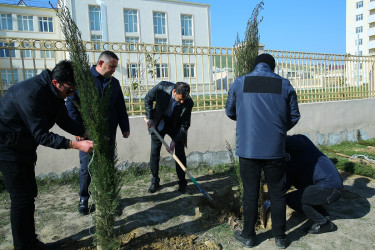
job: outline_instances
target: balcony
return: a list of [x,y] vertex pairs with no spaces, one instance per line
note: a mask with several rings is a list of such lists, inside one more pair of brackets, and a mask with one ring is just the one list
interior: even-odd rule
[[368,29],[367,36],[371,37],[369,36],[375,36],[375,27],[370,28]]
[[369,2],[368,5],[368,10],[370,11],[375,9],[375,1],[371,1],[373,2]]
[[375,23],[375,14],[371,15],[369,15],[368,18],[368,24]]
[[367,44],[368,49],[370,50],[371,49],[375,49],[375,40],[371,41],[370,40]]

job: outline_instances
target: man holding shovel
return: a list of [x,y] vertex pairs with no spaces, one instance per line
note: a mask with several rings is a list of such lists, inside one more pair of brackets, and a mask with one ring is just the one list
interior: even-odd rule
[[[191,116],[191,112],[194,104],[189,95],[190,91],[190,85],[184,82],[177,82],[176,84],[166,81],[162,81],[151,89],[145,96],[145,102],[146,116],[147,120],[146,124],[148,128],[155,127],[156,131],[163,137],[167,134],[172,138],[169,148],[173,151],[174,149],[176,155],[185,167],[186,165],[186,157],[184,149],[187,144],[187,132],[190,126]],[[147,192],[151,193],[156,192],[160,187],[159,168],[160,152],[162,143],[156,135],[151,132],[151,142],[150,169],[152,174],[151,185]],[[176,161],[176,170],[179,181],[178,182],[179,186],[178,191],[182,193],[186,193],[187,182],[185,178],[185,174]]]

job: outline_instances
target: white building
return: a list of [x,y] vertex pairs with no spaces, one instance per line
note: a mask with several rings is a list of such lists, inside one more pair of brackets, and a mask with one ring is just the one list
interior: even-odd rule
[[353,55],[375,55],[375,0],[346,0],[346,53]]
[[195,3],[173,0],[133,0],[129,1],[107,0],[89,0],[85,1],[69,0],[65,0],[65,4],[70,10],[74,20],[82,33],[82,39],[89,41],[123,42],[157,44],[185,45],[202,46],[211,46],[210,10],[210,6],[206,4]]
[[[163,80],[193,82],[199,84],[208,80],[210,75],[208,56],[203,59],[197,57],[192,48],[187,46],[211,47],[210,5],[206,4],[195,3],[175,0],[133,0],[129,1],[109,0],[64,0],[63,4],[68,7],[74,20],[82,34],[82,40],[94,42],[92,48],[88,47],[90,60],[94,63],[99,52],[105,49],[112,50],[121,57],[120,66],[114,75],[122,82],[123,86],[130,86],[134,81],[151,84]],[[66,58],[66,54],[47,49],[59,48],[58,44],[52,41],[64,39],[60,27],[60,22],[54,11],[48,4],[48,0],[33,1],[29,0],[0,0],[0,60],[1,76],[2,82],[7,84],[26,79],[47,67],[51,68],[57,61]],[[140,76],[142,72],[147,72],[147,66],[146,57],[148,52],[156,63],[154,76]],[[167,52],[162,45],[159,47],[149,46],[147,51],[143,51],[145,47],[137,47],[137,44],[153,44],[174,45]],[[18,44],[21,38],[32,39],[32,45],[33,51],[26,50],[27,44]],[[110,47],[112,43],[133,43],[125,49],[122,45]],[[14,51],[3,47],[9,44],[18,48]]]
[[[0,48],[0,68],[1,82],[5,85],[5,89],[11,84],[31,77],[40,72],[42,68],[53,67],[58,59],[54,51],[47,49],[51,49],[55,46],[49,41],[54,40],[61,40],[62,36],[58,19],[53,9],[48,7],[48,2],[45,3],[44,7],[35,7],[25,6],[24,1],[17,1],[16,4],[2,4],[5,2],[14,2],[1,0],[0,3],[0,37],[5,38],[0,40],[0,47],[8,46],[8,44],[18,49],[12,50]],[[21,45],[18,39],[23,39]],[[34,60],[38,58],[41,60]]]

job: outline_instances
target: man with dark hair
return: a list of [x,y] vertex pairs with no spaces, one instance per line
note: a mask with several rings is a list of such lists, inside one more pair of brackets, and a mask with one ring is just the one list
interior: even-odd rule
[[[91,71],[100,96],[101,96],[107,91],[111,91],[108,109],[108,124],[110,137],[109,138],[109,145],[114,148],[117,127],[120,126],[121,131],[124,138],[128,138],[130,134],[130,130],[129,121],[126,109],[124,98],[119,81],[114,77],[112,76],[118,65],[118,58],[116,54],[110,51],[105,51],[100,54],[97,65],[92,66]],[[88,167],[89,161],[89,154],[85,152],[79,151],[80,163],[80,167],[79,178],[80,188],[79,192],[80,200],[78,207],[79,214],[86,215],[89,213],[88,202],[90,196],[89,187],[91,180]],[[74,96],[67,98],[66,104],[68,111],[70,117],[83,126],[83,122],[80,114],[76,106],[80,101],[78,91],[75,91]],[[81,140],[86,139],[83,137],[76,137],[77,140]]]
[[36,76],[16,84],[9,88],[5,94],[0,100],[0,169],[4,178],[4,182],[11,197],[11,221],[14,249],[39,249],[45,245],[36,238],[34,218],[35,207],[34,200],[37,195],[37,186],[35,178],[35,164],[37,159],[36,150],[39,145],[60,149],[74,148],[86,152],[91,152],[93,148],[93,142],[88,140],[79,142],[70,140],[49,131],[55,124],[72,135],[84,136],[84,128],[71,119],[67,114],[64,99],[73,94],[75,87],[73,68],[69,61],[60,61],[52,71],[47,70]]
[[258,209],[258,201],[261,170],[263,169],[267,183],[271,202],[272,232],[275,238],[275,243],[278,248],[285,248],[287,244],[285,233],[286,215],[285,192],[285,140],[287,131],[297,123],[300,117],[296,93],[289,81],[274,73],[275,61],[271,54],[260,54],[255,60],[255,67],[252,72],[236,79],[230,88],[225,109],[228,117],[236,121],[236,133],[237,137],[236,154],[239,158],[240,172],[244,190],[243,199],[244,226],[242,232],[236,231],[234,237],[248,247],[253,247],[255,243],[255,232],[254,227],[257,221]]
[[340,175],[337,169],[330,159],[325,155],[304,135],[294,135],[292,136],[287,136],[286,143],[286,148],[287,156],[286,161],[287,177],[286,186],[287,190],[293,185],[297,190],[287,193],[286,198],[287,205],[296,211],[304,215],[314,222],[307,232],[311,234],[317,234],[334,231],[338,228],[328,218],[328,211],[321,205],[329,204],[338,200],[342,196],[343,183]]
[[[190,86],[184,82],[178,82],[175,84],[166,81],[162,81],[151,89],[145,96],[145,101],[146,117],[148,120],[146,124],[148,128],[155,127],[155,128],[163,138],[167,133],[172,139],[170,146],[170,150],[175,150],[176,155],[182,163],[186,166],[186,157],[184,148],[187,144],[187,131],[190,126],[192,109],[194,104],[189,95],[190,91]],[[155,134],[151,132],[151,143],[150,166],[151,172],[152,174],[151,185],[147,192],[154,193],[160,188],[159,168],[160,152],[162,144]],[[182,193],[186,193],[187,182],[185,178],[185,173],[176,162],[176,170],[179,180],[178,182],[179,186],[178,191]]]

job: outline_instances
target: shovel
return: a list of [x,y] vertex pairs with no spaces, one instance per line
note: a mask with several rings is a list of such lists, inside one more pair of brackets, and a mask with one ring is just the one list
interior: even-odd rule
[[[196,180],[186,168],[183,164],[173,152],[174,151],[171,151],[169,146],[156,130],[152,125],[151,129],[153,132],[163,144],[167,149],[168,152],[172,155],[174,159],[179,165],[184,172],[188,175],[191,180],[197,187],[200,192],[207,198],[211,205],[214,205],[214,201],[212,197],[207,193],[205,191],[202,187],[200,187]],[[147,123],[147,119],[145,118],[144,119]]]

